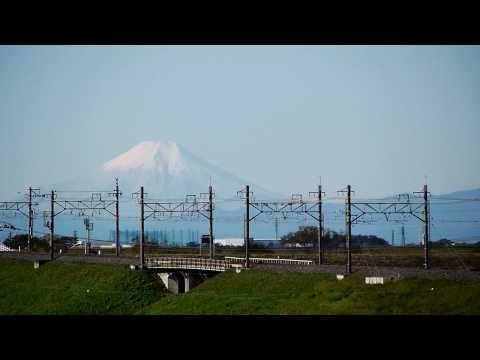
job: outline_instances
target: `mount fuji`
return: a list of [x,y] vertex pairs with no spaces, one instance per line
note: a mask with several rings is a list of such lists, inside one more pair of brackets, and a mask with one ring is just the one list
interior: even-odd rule
[[[113,191],[115,184],[115,178],[119,178],[119,187],[122,194],[120,208],[121,216],[125,216],[120,225],[120,230],[135,230],[139,226],[137,219],[129,220],[129,216],[139,216],[139,205],[131,198],[131,194],[139,191],[140,186],[144,186],[146,200],[152,199],[171,200],[169,199],[185,200],[186,195],[204,193],[208,192],[208,187],[211,182],[215,196],[215,211],[216,217],[238,218],[238,221],[215,224],[215,236],[241,236],[243,229],[242,219],[244,207],[244,201],[231,201],[223,202],[218,200],[236,198],[236,193],[249,183],[256,199],[273,199],[284,198],[283,195],[271,192],[249,181],[236,176],[223,169],[208,162],[193,154],[184,147],[173,141],[143,141],[117,156],[82,174],[72,178],[41,185],[42,193],[52,189],[59,192],[61,198],[67,199],[76,198],[84,199],[84,194],[75,194],[79,191],[93,192],[102,191]],[[72,234],[72,230],[78,230],[80,235],[84,233],[83,217],[65,215],[56,221],[56,231],[60,234]],[[208,233],[208,223],[204,221],[185,223],[172,222],[162,222],[160,228],[170,231],[198,230],[201,234]],[[109,239],[110,233],[114,227],[114,219],[97,219],[92,212],[92,221],[96,224],[93,236],[97,239]],[[7,221],[21,229],[26,229],[25,218],[16,217]],[[34,220],[35,231],[45,231],[41,220]],[[160,223],[155,221],[146,223],[146,229],[157,229]],[[49,203],[45,199],[40,206],[47,210]],[[270,233],[272,227],[268,225],[268,231],[264,230],[261,234]],[[3,237],[0,232],[0,240],[6,236],[4,231]]]
[[282,197],[282,195],[271,192],[251,182],[236,176],[200,158],[189,151],[184,147],[172,141],[156,141],[141,142],[125,152],[104,163],[85,177],[57,184],[56,187],[63,190],[75,190],[88,188],[107,189],[113,189],[114,179],[119,178],[120,187],[124,194],[135,192],[139,190],[140,186],[144,186],[145,192],[153,196],[164,199],[183,198],[188,194],[207,193],[209,184],[212,184],[216,197],[229,198],[235,197],[236,192],[244,188],[246,184],[250,184],[256,198],[268,199]]

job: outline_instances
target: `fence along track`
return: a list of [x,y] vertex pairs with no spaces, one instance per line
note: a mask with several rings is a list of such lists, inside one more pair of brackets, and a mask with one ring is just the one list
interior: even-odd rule
[[[186,269],[195,270],[218,271],[222,272],[232,267],[233,264],[243,263],[246,258],[236,257],[227,257],[223,260],[210,259],[194,258],[162,257],[147,257],[145,260],[145,267],[150,268]],[[280,259],[270,258],[250,258],[250,261],[254,263],[283,264],[306,265],[312,265],[314,261],[308,260]]]
[[213,271],[225,271],[231,266],[224,260],[207,259],[197,258],[189,258],[167,257],[146,257],[145,260],[145,266],[148,268],[157,268],[180,269],[200,270]]
[[[281,264],[306,265],[312,265],[314,261],[308,260],[285,259],[273,258],[256,258],[250,257],[250,262],[257,263]],[[244,262],[246,258],[238,257],[225,257],[225,261],[228,263],[237,263]]]

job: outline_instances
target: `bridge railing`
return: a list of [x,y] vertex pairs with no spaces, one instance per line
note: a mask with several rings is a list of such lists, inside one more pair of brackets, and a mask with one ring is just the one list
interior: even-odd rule
[[[244,264],[246,258],[238,257],[226,257],[222,260],[202,258],[191,258],[169,257],[145,257],[145,266],[148,268],[184,269],[196,270],[219,271],[225,271],[233,266],[233,264]],[[255,258],[253,257],[249,259],[253,263],[280,264],[301,265],[312,265],[314,261],[308,260],[285,259],[275,258]]]
[[231,266],[225,260],[221,260],[200,258],[190,258],[168,257],[146,257],[145,260],[145,266],[148,268],[163,268],[186,269],[204,270],[213,271],[224,271]]
[[[285,259],[275,258],[258,258],[250,257],[250,262],[255,263],[279,264],[283,264],[304,265],[312,265],[314,261],[308,260]],[[228,263],[243,263],[245,262],[245,258],[239,257],[225,257],[225,261]]]

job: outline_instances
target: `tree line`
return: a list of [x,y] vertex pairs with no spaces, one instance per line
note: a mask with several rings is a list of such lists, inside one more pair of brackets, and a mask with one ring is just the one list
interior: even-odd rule
[[[23,250],[28,248],[28,234],[18,234],[14,236],[3,241],[6,246],[16,251],[19,247]],[[44,235],[43,237],[39,237],[33,236],[31,240],[31,251],[49,251],[49,235]],[[54,245],[56,249],[61,249],[65,250],[74,245],[77,240],[76,238],[68,236],[54,236]]]
[[[286,235],[282,236],[280,241],[283,246],[295,246],[298,244],[304,247],[318,247],[318,227],[314,226],[301,226],[297,232],[291,232]],[[387,241],[374,235],[352,235],[351,241],[351,245],[353,248],[368,247],[386,247],[391,245]],[[338,233],[332,230],[326,229],[322,239],[324,248],[331,248],[344,247],[346,238],[344,234]]]

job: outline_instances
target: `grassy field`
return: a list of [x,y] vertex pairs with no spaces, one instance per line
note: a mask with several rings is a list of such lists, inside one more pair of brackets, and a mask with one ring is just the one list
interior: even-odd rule
[[458,281],[439,279],[420,279],[412,278],[396,280],[383,285],[365,285],[361,276],[355,275],[338,282],[335,277],[316,273],[276,273],[252,269],[238,274],[232,271],[222,273],[192,289],[188,294],[174,295],[166,292],[152,274],[129,270],[127,266],[65,263],[55,262],[43,264],[35,270],[31,261],[0,259],[0,314],[303,314],[480,314],[480,281]]
[[298,315],[315,314],[480,314],[480,283],[472,281],[456,281],[437,279],[433,280],[412,278],[393,281],[383,285],[365,285],[363,276],[355,276],[339,281],[334,277],[313,273],[275,273],[250,270],[239,273],[229,272],[223,273],[200,285],[189,293],[175,296],[169,295],[142,310],[143,314],[290,314]]
[[17,260],[0,259],[0,314],[129,314],[161,298],[165,292],[160,286],[157,281],[148,274],[131,271],[125,266],[88,264],[52,263],[42,264],[39,269],[34,269],[32,262]]

